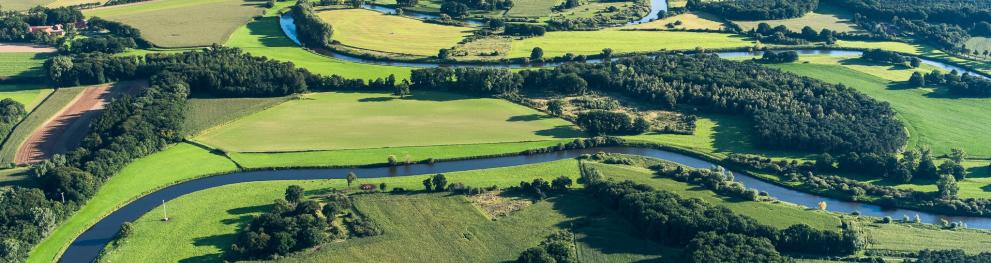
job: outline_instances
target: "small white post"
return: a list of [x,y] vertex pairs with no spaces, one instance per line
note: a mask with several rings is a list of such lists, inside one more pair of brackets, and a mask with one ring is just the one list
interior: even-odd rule
[[65,203],[65,199],[64,192],[61,192],[60,190],[61,199],[62,203]]
[[164,215],[163,221],[168,221],[169,219],[167,213],[167,209],[165,205],[165,200],[162,200],[163,212],[163,217]]

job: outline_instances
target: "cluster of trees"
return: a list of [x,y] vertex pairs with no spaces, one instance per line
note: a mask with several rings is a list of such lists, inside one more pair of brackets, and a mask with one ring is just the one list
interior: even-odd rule
[[25,12],[11,11],[0,10],[0,42],[31,42],[55,45],[61,37],[40,31],[30,32],[30,26],[44,26],[63,25],[65,30],[72,32],[75,30],[75,23],[83,21],[84,17],[80,11],[76,9],[66,7],[52,8],[37,6]]
[[986,10],[986,4],[979,1],[931,0],[826,0],[834,5],[843,7],[855,13],[855,21],[864,28],[871,30],[873,34],[879,35],[883,37],[896,36],[910,37],[929,42],[946,49],[953,51],[964,51],[962,45],[970,36],[966,28],[971,28],[971,32],[982,32],[978,22],[991,20],[991,12]]
[[582,179],[588,192],[606,206],[612,208],[633,223],[644,236],[665,243],[683,245],[705,232],[714,232],[720,235],[736,234],[769,240],[778,251],[793,253],[842,255],[850,254],[858,250],[861,243],[858,230],[846,222],[841,233],[830,231],[817,230],[802,224],[794,225],[783,230],[758,223],[754,219],[736,214],[727,208],[720,206],[715,206],[698,199],[683,199],[676,194],[629,181],[619,182],[604,180],[601,173],[593,168],[583,167]]
[[105,3],[102,5],[107,6],[118,5],[134,3],[149,1],[150,0],[110,0]]
[[581,149],[598,147],[615,146],[624,145],[625,141],[621,138],[608,136],[599,136],[591,138],[577,139],[568,143],[561,143],[555,146],[537,149],[529,149],[522,152],[520,154],[528,155],[573,149]]
[[74,40],[67,53],[77,54],[82,53],[101,52],[110,54],[123,52],[130,48],[135,48],[137,45],[134,39],[129,37],[100,36],[98,37],[91,37]]
[[800,32],[794,32],[783,25],[772,27],[766,23],[759,23],[758,26],[752,29],[747,33],[763,43],[783,44],[788,45],[798,45],[807,44],[810,42],[823,42],[827,44],[833,44],[840,35],[829,29],[825,28],[818,32],[812,28],[808,26],[803,27]]
[[818,7],[819,0],[744,0],[722,1],[688,0],[687,9],[705,11],[719,15],[724,18],[735,20],[762,20],[783,19],[800,17],[812,11]]
[[797,61],[799,58],[799,54],[795,51],[787,51],[781,52],[765,51],[759,61],[766,63],[788,63]]
[[601,110],[592,110],[588,111],[577,113],[576,124],[581,127],[590,134],[595,135],[632,135],[644,133],[649,130],[651,126],[651,122],[642,117],[632,117],[628,114],[623,112],[617,112]]
[[541,25],[522,23],[505,23],[503,27],[504,27],[504,34],[508,35],[521,36],[543,36],[547,30],[545,26]]
[[575,237],[573,233],[565,231],[560,231],[548,237],[537,246],[526,250],[522,252],[515,262],[520,263],[566,263],[579,262],[576,248],[573,241]]
[[689,242],[684,252],[683,252],[688,262],[698,263],[721,262],[755,262],[778,263],[785,263],[794,262],[790,258],[780,255],[770,240],[762,237],[753,237],[745,235],[732,233],[720,234],[716,232],[705,232],[699,234]]
[[873,49],[862,52],[861,59],[865,60],[882,63],[899,64],[905,65],[907,62],[907,66],[914,68],[921,66],[921,60],[916,57],[909,57],[901,55],[897,52],[878,49]]
[[[254,217],[237,235],[230,249],[229,259],[236,260],[269,259],[314,246],[323,242],[329,237],[328,231],[331,227],[330,223],[336,218],[336,214],[322,214],[325,210],[318,202],[311,200],[303,200],[303,187],[294,185],[287,187],[285,199],[276,200],[271,210],[264,214]],[[331,213],[335,209],[325,209]]]
[[945,74],[935,70],[933,72],[922,74],[918,72],[913,73],[909,80],[910,85],[917,87],[921,87],[929,85],[947,89],[948,93],[956,96],[973,97],[991,97],[991,79],[981,76],[977,76],[966,73],[960,75],[955,71]]
[[967,255],[964,251],[959,249],[949,250],[932,250],[926,249],[921,251],[916,255],[914,260],[910,260],[906,262],[919,263],[948,263],[952,262],[965,263],[991,263],[991,253],[984,252],[974,255]]
[[709,169],[693,169],[678,165],[674,169],[664,166],[656,166],[651,168],[659,175],[669,177],[679,181],[697,185],[723,195],[739,198],[744,200],[757,201],[760,199],[760,193],[753,189],[746,188],[742,183],[735,181],[733,173],[721,167],[716,167]]
[[10,98],[6,98],[0,101],[0,138],[5,138],[13,129],[27,114],[27,112],[23,104]]
[[314,12],[311,1],[299,1],[290,9],[290,15],[293,17],[298,39],[302,45],[313,48],[325,48],[330,46],[332,39],[333,31],[332,26],[326,23]]
[[440,10],[442,13],[454,18],[464,18],[469,15],[470,10],[484,10],[488,11],[501,10],[507,10],[513,7],[514,4],[512,0],[445,0],[441,5]]
[[714,55],[668,55],[626,58],[598,64],[566,64],[550,69],[528,70],[517,73],[504,69],[464,68],[413,69],[411,80],[413,89],[440,89],[485,94],[510,94],[525,90],[560,93],[566,95],[582,94],[591,90],[617,92],[629,97],[641,98],[659,107],[672,109],[682,104],[707,112],[746,115],[754,121],[753,131],[760,146],[767,148],[841,153],[854,152],[894,152],[907,142],[907,135],[891,107],[843,85],[837,85],[764,67],[756,63],[723,60]]
[[531,181],[532,182],[521,181],[519,185],[508,188],[507,191],[519,193],[532,196],[538,199],[544,199],[551,194],[556,193],[562,193],[567,191],[573,183],[571,178],[565,176],[561,176],[550,181],[545,180],[541,178],[537,178]]
[[92,30],[105,30],[115,36],[120,37],[131,38],[140,46],[149,46],[148,42],[142,38],[141,31],[138,29],[128,25],[119,22],[106,20],[98,17],[93,17],[88,20],[88,27]]

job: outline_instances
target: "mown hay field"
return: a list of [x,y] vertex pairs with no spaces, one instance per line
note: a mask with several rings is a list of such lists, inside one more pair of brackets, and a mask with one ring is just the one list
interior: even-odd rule
[[216,43],[224,43],[235,30],[252,20],[252,17],[262,15],[261,1],[227,0],[162,0],[133,4],[123,5],[84,10],[84,14],[88,17],[97,17],[120,22],[133,26],[141,30],[142,36],[155,45],[162,47],[179,47],[206,46]]
[[182,131],[184,135],[193,135],[198,132],[226,123],[236,120],[240,118],[276,105],[290,99],[290,97],[275,97],[273,98],[192,98],[187,101],[185,112],[185,118]]
[[[624,26],[620,29],[633,29],[666,30],[721,30],[726,27],[719,17],[708,13],[700,12],[688,12],[645,23]],[[668,24],[674,25],[669,29]]]
[[54,54],[52,53],[11,52],[0,52],[0,74],[0,78],[15,77],[44,77],[43,66],[44,62]]
[[509,57],[529,57],[533,48],[540,47],[543,51],[545,57],[552,57],[564,55],[570,53],[577,55],[591,55],[601,53],[603,49],[610,48],[616,53],[657,51],[662,50],[689,50],[697,48],[711,49],[749,47],[755,44],[741,37],[722,33],[680,32],[676,31],[633,31],[601,30],[599,31],[573,31],[549,32],[542,36],[513,41]]
[[745,30],[750,30],[757,27],[761,23],[766,23],[773,27],[783,25],[793,31],[798,32],[804,27],[808,26],[818,31],[825,29],[829,29],[835,32],[848,32],[857,31],[856,25],[852,21],[852,15],[836,7],[828,5],[820,5],[820,8],[815,11],[798,18],[775,20],[741,21],[733,21]]
[[563,1],[555,0],[519,0],[513,2],[513,7],[505,13],[506,15],[512,17],[541,17],[549,15],[552,13],[552,8],[560,4]]
[[326,11],[319,13],[320,17],[334,28],[334,39],[344,45],[363,49],[402,54],[407,54],[423,56],[434,56],[438,54],[439,49],[452,47],[458,44],[465,36],[469,35],[473,28],[433,24],[406,17],[385,14],[380,12],[362,9],[347,9]]

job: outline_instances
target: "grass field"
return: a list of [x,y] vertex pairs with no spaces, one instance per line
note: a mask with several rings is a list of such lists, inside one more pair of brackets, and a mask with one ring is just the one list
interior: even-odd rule
[[318,93],[304,95],[302,99],[287,102],[200,135],[195,139],[227,151],[246,152],[258,152],[373,148],[386,147],[468,144],[549,140],[560,138],[572,138],[582,135],[570,123],[500,99],[481,99],[446,93],[421,91],[408,98],[400,99],[385,93]]
[[834,83],[842,83],[879,100],[889,102],[910,132],[910,146],[919,145],[930,145],[935,152],[941,154],[948,153],[951,148],[962,148],[973,156],[991,156],[991,136],[975,136],[991,130],[991,115],[986,114],[991,110],[991,99],[983,98],[959,98],[936,92],[931,89],[905,89],[903,83],[913,71],[906,69],[894,69],[890,66],[873,64],[857,59],[815,57],[802,60],[814,59],[813,63],[776,64],[771,66]]
[[236,120],[240,118],[279,104],[291,98],[289,97],[277,97],[273,98],[194,98],[187,101],[185,112],[185,118],[182,131],[185,136],[194,135],[200,131]]
[[296,66],[305,68],[315,73],[329,75],[334,74],[349,78],[360,78],[371,79],[381,77],[386,77],[391,74],[395,75],[401,79],[409,77],[411,68],[379,65],[373,65],[348,62],[320,55],[301,48],[285,36],[280,27],[278,18],[275,11],[279,8],[291,5],[292,1],[279,2],[276,7],[268,10],[265,17],[255,21],[250,22],[236,30],[224,45],[240,48],[256,56],[263,56],[277,60],[293,62]]
[[451,159],[473,156],[487,156],[519,153],[526,150],[555,146],[560,143],[566,143],[571,140],[548,140],[529,142],[452,145],[428,146],[374,148],[368,149],[297,152],[273,153],[229,153],[230,157],[239,164],[247,168],[290,167],[352,166],[376,164],[385,164],[389,155],[393,155],[403,161],[408,157],[411,161],[422,161],[432,158],[436,160]]
[[32,7],[39,6],[44,6],[54,1],[55,0],[6,0],[2,2],[2,7],[5,11],[10,10],[26,10]]
[[519,1],[514,1],[513,6],[510,10],[506,12],[506,15],[512,17],[543,17],[551,14],[553,7],[558,5],[563,1],[555,0],[521,0]]
[[740,37],[728,34],[716,33],[683,32],[667,31],[633,31],[601,30],[599,31],[576,31],[548,32],[544,36],[522,39],[513,42],[509,57],[529,57],[533,48],[538,47],[543,49],[545,57],[553,57],[571,53],[578,55],[585,55],[600,54],[604,48],[611,48],[615,53],[636,52],[665,50],[690,50],[698,47],[710,49],[717,48],[750,47],[753,43]]
[[4,52],[0,52],[0,60],[4,63],[0,63],[0,78],[9,77],[43,77],[44,73],[42,69],[45,60],[52,56],[52,53],[40,53],[18,52],[8,53]]
[[56,0],[54,1],[49,1],[47,2],[51,2],[46,5],[49,7],[54,7],[71,6],[90,3],[102,3],[107,1],[105,0]]
[[752,124],[746,116],[722,115],[703,115],[696,122],[696,128],[693,134],[689,135],[673,134],[658,134],[650,133],[623,137],[629,140],[663,144],[705,155],[715,159],[722,159],[733,153],[742,153],[757,154],[773,158],[802,159],[809,159],[814,158],[814,154],[799,152],[778,151],[759,149],[754,145],[752,135]]
[[474,29],[466,27],[450,26],[428,23],[415,19],[401,16],[389,15],[380,12],[362,9],[346,9],[320,12],[319,16],[334,28],[334,39],[344,45],[363,49],[402,54],[407,54],[423,56],[436,56],[439,49],[453,47]]
[[54,90],[40,85],[30,84],[0,84],[0,99],[4,99],[9,98],[19,102],[24,105],[26,110],[30,111],[35,107],[49,94]]
[[[696,12],[688,12],[645,23],[624,26],[620,29],[643,29],[670,30],[675,29],[698,30],[720,30],[726,28],[719,17],[708,13]],[[676,23],[676,22],[680,21],[682,25],[676,25],[672,28],[668,28],[667,25]]]
[[236,166],[224,157],[212,154],[201,148],[187,144],[180,144],[171,147],[162,152],[156,153],[133,162],[108,180],[104,184],[89,202],[66,221],[62,223],[41,243],[32,250],[30,254],[29,262],[51,262],[74,238],[100,219],[126,203],[154,190],[168,185],[174,182],[186,180],[206,175],[234,171]]
[[4,190],[4,188],[17,186],[20,187],[35,187],[35,180],[29,180],[32,176],[30,172],[30,168],[24,167],[17,167],[13,168],[4,169],[0,170],[0,191]]
[[32,132],[54,116],[79,95],[85,88],[83,87],[75,88],[61,88],[56,90],[39,104],[35,107],[33,111],[12,130],[0,149],[0,162],[5,163],[9,163],[13,162],[17,151],[22,143],[30,136]]
[[[991,169],[988,168],[991,161],[983,160],[968,160],[963,163],[968,172],[968,176],[963,180],[958,182],[959,190],[958,195],[962,198],[991,198]],[[907,189],[913,189],[919,191],[930,192],[934,192],[938,190],[934,182],[930,180],[915,180],[910,183],[896,185],[896,187]],[[888,182],[877,182],[884,184],[891,184]],[[942,163],[944,160],[938,160],[937,163]]]
[[982,53],[991,50],[991,38],[985,37],[973,37],[969,39],[963,44],[969,49],[972,50],[976,50]]
[[260,15],[262,10],[259,6],[262,1],[227,0],[161,0],[136,4],[124,5],[84,10],[84,14],[90,17],[96,16],[110,20],[117,21],[133,26],[141,30],[143,37],[157,46],[168,47],[206,46],[215,43],[222,43],[237,29],[251,20],[253,16]]
[[775,20],[743,21],[733,21],[745,30],[750,30],[757,27],[759,23],[766,23],[773,27],[783,25],[793,31],[798,32],[804,27],[808,26],[816,30],[817,32],[823,29],[829,29],[835,32],[848,32],[857,31],[856,25],[852,21],[853,15],[839,8],[826,4],[822,4],[817,10],[798,18]]

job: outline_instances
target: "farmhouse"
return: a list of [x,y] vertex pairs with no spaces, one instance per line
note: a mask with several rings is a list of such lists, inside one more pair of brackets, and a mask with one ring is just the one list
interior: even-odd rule
[[62,36],[66,35],[62,25],[55,25],[53,26],[32,26],[29,28],[29,32],[33,33],[39,31],[44,32],[50,35],[55,35]]

